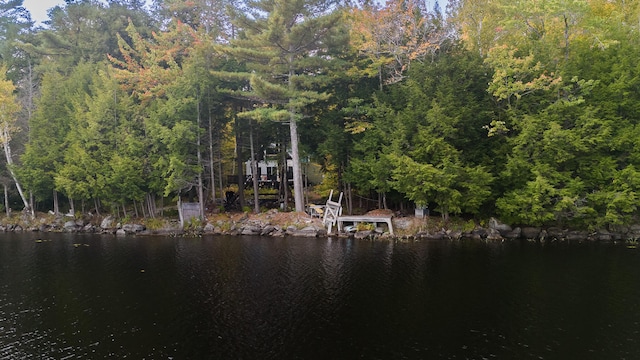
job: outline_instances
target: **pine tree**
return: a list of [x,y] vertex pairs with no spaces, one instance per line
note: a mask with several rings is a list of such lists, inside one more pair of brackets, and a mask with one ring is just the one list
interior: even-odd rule
[[305,115],[308,105],[329,96],[320,89],[327,83],[327,70],[337,58],[330,56],[332,50],[341,48],[346,39],[341,23],[341,13],[338,2],[329,0],[301,1],[274,1],[262,0],[248,3],[250,7],[236,13],[236,22],[241,30],[239,37],[232,42],[232,47],[224,50],[246,63],[250,73],[243,74],[250,83],[250,91],[243,96],[254,102],[255,107],[241,114],[244,118],[288,122],[290,131],[293,171],[295,211],[304,211],[303,187],[299,147],[298,123]]

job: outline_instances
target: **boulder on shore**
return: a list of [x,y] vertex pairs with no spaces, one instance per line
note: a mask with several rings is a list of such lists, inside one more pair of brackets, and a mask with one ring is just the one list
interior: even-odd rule
[[[16,223],[11,220],[0,222],[0,231],[71,232],[128,235],[182,235],[189,236],[205,234],[222,235],[243,235],[281,237],[285,236],[306,237],[324,237],[329,235],[321,219],[311,217],[304,213],[270,211],[261,214],[237,213],[212,215],[208,222],[202,226],[185,232],[178,224],[177,220],[164,220],[161,228],[155,227],[148,229],[142,224],[120,224],[114,216],[107,216],[102,219],[83,217],[76,219],[60,217],[41,217],[37,219],[21,219]],[[485,227],[476,225],[470,230],[468,226],[436,229],[427,220],[421,219],[417,223],[413,217],[401,217],[393,218],[394,229],[400,230],[394,235],[389,235],[385,227],[367,231],[334,233],[330,235],[345,238],[350,237],[360,239],[390,239],[403,240],[407,239],[450,240],[468,239],[477,240],[524,240],[541,242],[554,241],[592,241],[611,242],[635,240],[640,239],[640,225],[615,226],[591,231],[577,230],[568,228],[552,227],[545,228],[529,226],[513,228],[495,218],[491,218]],[[463,232],[460,228],[467,228]]]
[[111,229],[115,227],[114,225],[115,219],[111,216],[109,215],[103,219],[101,223],[100,228],[104,230]]
[[499,232],[501,236],[504,236],[509,233],[512,232],[512,228],[508,225],[500,222],[500,221],[495,218],[491,217],[489,221],[489,229],[491,230],[495,230]]

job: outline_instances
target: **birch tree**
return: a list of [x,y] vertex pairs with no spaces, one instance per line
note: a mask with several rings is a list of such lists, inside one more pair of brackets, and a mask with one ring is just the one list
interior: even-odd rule
[[6,78],[6,68],[1,65],[0,70],[0,83],[0,144],[3,148],[6,161],[7,169],[16,186],[24,205],[24,209],[31,212],[32,217],[34,215],[28,201],[13,169],[14,164],[11,146],[12,135],[20,129],[16,125],[17,117],[20,107],[14,94],[15,88],[14,84]]

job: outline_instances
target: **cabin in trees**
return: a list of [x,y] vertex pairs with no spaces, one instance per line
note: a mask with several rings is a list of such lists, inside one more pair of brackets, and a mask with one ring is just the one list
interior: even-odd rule
[[[257,175],[260,186],[277,187],[282,177],[278,159],[278,155],[265,153],[257,163]],[[308,161],[302,160],[302,171],[304,183],[308,185],[315,185],[321,183],[323,176],[319,165]],[[287,166],[286,176],[288,183],[292,184],[293,180],[293,164],[290,156],[288,154],[287,159]],[[245,172],[248,182],[252,181],[253,172],[250,159],[245,162]]]

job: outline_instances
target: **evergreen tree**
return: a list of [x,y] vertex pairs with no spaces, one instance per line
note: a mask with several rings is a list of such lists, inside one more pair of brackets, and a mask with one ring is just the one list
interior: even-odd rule
[[300,1],[265,1],[248,2],[249,7],[235,13],[236,22],[241,30],[239,37],[232,42],[232,47],[225,49],[228,53],[246,62],[251,73],[245,75],[250,82],[250,92],[244,95],[258,104],[253,110],[245,112],[240,116],[261,120],[283,121],[289,123],[293,169],[294,195],[296,211],[304,211],[302,172],[300,159],[298,125],[299,121],[307,115],[308,106],[319,100],[326,99],[328,95],[321,90],[327,82],[328,70],[335,58],[331,56],[332,51],[340,50],[346,38],[341,23],[341,14],[337,2],[332,0]]
[[63,69],[75,66],[81,62],[97,63],[106,60],[108,55],[116,55],[118,51],[118,35],[125,35],[128,24],[133,22],[143,38],[148,38],[154,29],[152,20],[142,7],[114,2],[105,5],[103,1],[91,0],[84,0],[77,2],[69,2],[64,6],[56,6],[49,12],[48,28],[42,29],[37,33],[40,43],[32,49],[43,56],[51,58]]
[[8,75],[11,80],[17,81],[19,72],[16,68],[16,63],[20,61],[20,56],[16,56],[17,52],[16,43],[20,38],[33,25],[29,12],[23,6],[23,0],[0,0],[0,59],[9,72]]
[[55,188],[53,179],[56,171],[56,163],[61,160],[64,138],[68,129],[65,105],[62,100],[64,96],[63,88],[64,84],[62,76],[56,72],[51,72],[44,75],[41,85],[41,93],[35,112],[29,123],[30,139],[26,146],[25,152],[21,157],[22,166],[17,170],[27,190],[33,194],[39,202],[51,199]]
[[482,126],[492,115],[490,100],[483,88],[476,85],[486,81],[485,69],[479,62],[479,58],[457,46],[442,48],[434,58],[433,62],[419,65],[409,71],[409,78],[398,90],[397,96],[391,99],[404,98],[405,102],[400,105],[394,124],[391,146],[387,157],[392,164],[391,184],[421,207],[432,203],[445,219],[452,213],[478,214],[482,206],[490,197],[493,177],[490,167],[494,162],[480,153],[492,149],[491,142],[482,131]]

